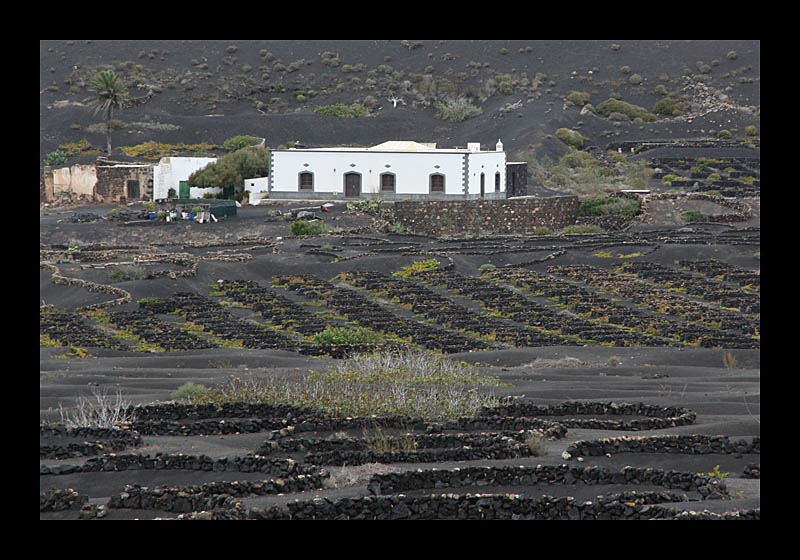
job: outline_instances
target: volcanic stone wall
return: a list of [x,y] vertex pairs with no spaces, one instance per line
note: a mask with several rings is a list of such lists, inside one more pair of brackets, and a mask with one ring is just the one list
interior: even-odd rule
[[560,228],[575,223],[580,202],[576,196],[564,196],[545,198],[517,198],[500,200],[442,201],[400,201],[395,204],[395,216],[404,226],[414,233],[433,235],[490,234],[532,234],[537,227]]

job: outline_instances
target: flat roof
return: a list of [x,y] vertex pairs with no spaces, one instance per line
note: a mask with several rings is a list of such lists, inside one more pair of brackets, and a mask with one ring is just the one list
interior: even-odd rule
[[470,147],[458,148],[437,148],[435,143],[423,143],[412,141],[389,141],[370,147],[337,147],[315,148],[291,148],[283,150],[273,150],[271,151],[286,152],[298,151],[307,152],[368,152],[415,153],[501,153],[494,150],[483,150],[475,151],[468,148]]

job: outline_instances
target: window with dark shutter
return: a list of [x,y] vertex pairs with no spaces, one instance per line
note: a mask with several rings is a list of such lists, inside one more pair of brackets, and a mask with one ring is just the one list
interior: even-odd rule
[[444,193],[444,175],[430,175],[430,192],[440,192]]
[[304,172],[299,174],[299,188],[302,190],[313,190],[313,174],[309,172]]
[[498,171],[495,175],[495,192],[499,192],[500,190],[500,181],[501,177],[499,172]]
[[395,175],[388,173],[381,175],[381,191],[390,192],[395,192]]

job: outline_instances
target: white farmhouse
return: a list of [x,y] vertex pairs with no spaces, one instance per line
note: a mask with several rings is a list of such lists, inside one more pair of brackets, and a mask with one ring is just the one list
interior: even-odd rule
[[272,150],[270,154],[269,198],[282,198],[326,199],[381,197],[388,199],[449,199],[506,198],[506,157],[501,141],[497,142],[495,150],[481,151],[479,143],[469,143],[466,148],[437,148],[435,144],[406,141],[389,141],[369,148],[336,147],[329,148]]
[[169,190],[174,189],[175,195],[182,199],[191,198],[201,198],[205,192],[214,194],[221,191],[221,189],[209,188],[189,188],[188,183],[189,176],[196,171],[205,167],[209,164],[217,161],[217,158],[193,157],[162,157],[157,165],[153,167],[153,200],[169,198]]

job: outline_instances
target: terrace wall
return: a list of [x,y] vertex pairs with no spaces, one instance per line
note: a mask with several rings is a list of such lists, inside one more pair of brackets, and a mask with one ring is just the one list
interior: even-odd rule
[[466,234],[532,234],[537,227],[561,228],[575,223],[580,202],[576,196],[562,196],[545,198],[524,197],[501,200],[415,201],[397,201],[394,206],[396,218],[407,228],[414,233],[434,235],[449,234],[453,235]]

